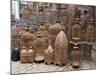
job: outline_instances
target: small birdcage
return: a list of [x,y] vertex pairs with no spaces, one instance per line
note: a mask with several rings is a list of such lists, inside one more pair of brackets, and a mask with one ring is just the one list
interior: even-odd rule
[[32,48],[32,46],[30,46],[27,53],[27,61],[30,63],[32,63],[34,59],[34,54],[35,54]]
[[[48,32],[45,25],[44,24],[43,22],[39,28],[41,31],[42,37],[47,41],[48,41]],[[47,43],[48,43],[49,42],[47,42]]]
[[27,63],[27,51],[25,47],[23,47],[20,53],[20,62],[23,63]]
[[94,42],[96,35],[95,37],[96,31],[96,30],[91,21],[91,24],[88,25],[86,32],[86,41],[91,43]]
[[54,56],[54,51],[51,45],[50,46],[49,44],[48,49],[45,50],[45,58],[44,62],[49,65],[52,64],[53,64]]

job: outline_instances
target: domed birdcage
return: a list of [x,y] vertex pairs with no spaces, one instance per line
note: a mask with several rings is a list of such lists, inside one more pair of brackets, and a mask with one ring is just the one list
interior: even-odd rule
[[68,53],[67,54],[68,50],[68,41],[66,36],[64,32],[62,31],[60,31],[56,38],[55,44],[54,55],[54,64],[61,66],[68,64],[67,63],[67,59],[68,55],[67,57]]
[[37,61],[43,61],[44,59],[44,51],[47,47],[46,41],[42,36],[42,34],[40,30],[37,32],[37,39],[35,41],[34,39],[33,46],[36,53],[35,60],[35,61],[39,62]]
[[23,19],[29,19],[32,13],[32,9],[27,6],[24,6],[21,10],[21,14]]
[[24,46],[20,52],[20,62],[23,63],[27,63],[27,51],[25,47]]
[[32,63],[34,59],[35,54],[33,50],[32,46],[30,46],[27,53],[27,61],[30,63]]
[[24,33],[21,37],[21,41],[22,41],[21,45],[26,47],[26,48],[30,47],[28,46],[33,44],[32,43],[36,38],[36,36],[28,31],[24,32]]
[[58,34],[61,30],[65,31],[65,30],[64,26],[60,25],[60,22],[59,24],[60,21],[55,21],[57,22],[53,25],[50,25],[49,30],[49,39],[51,40],[51,44],[54,49],[54,44],[57,36]]

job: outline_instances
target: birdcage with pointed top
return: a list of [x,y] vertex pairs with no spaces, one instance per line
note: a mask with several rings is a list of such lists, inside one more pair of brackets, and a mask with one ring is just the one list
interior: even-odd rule
[[54,58],[54,51],[51,45],[49,45],[47,49],[45,51],[45,58],[44,62],[49,65],[52,64],[53,64]]
[[60,31],[56,38],[55,43],[54,56],[54,64],[57,65],[62,66],[67,64],[67,59],[68,55],[67,57],[68,53],[67,54],[68,50],[68,41],[66,36],[64,32],[62,31]]

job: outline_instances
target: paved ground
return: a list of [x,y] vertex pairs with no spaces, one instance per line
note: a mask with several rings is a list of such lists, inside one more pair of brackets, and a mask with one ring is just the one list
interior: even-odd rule
[[81,61],[81,65],[79,69],[76,69],[72,68],[71,64],[70,66],[70,62],[65,66],[62,67],[54,65],[47,65],[43,63],[38,64],[34,63],[29,64],[31,63],[25,64],[26,63],[22,64],[18,61],[19,62],[14,62],[10,63],[12,64],[11,68],[12,70],[12,74],[16,74],[20,75],[18,74],[29,73],[35,73],[44,72],[48,72],[61,71],[61,72],[66,71],[72,71],[81,70],[94,69],[96,68],[95,59],[95,52],[93,52],[92,55],[92,61],[89,61],[85,60]]

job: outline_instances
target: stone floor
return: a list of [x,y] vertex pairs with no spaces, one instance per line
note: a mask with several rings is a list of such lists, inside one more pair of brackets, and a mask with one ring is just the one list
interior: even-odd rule
[[92,57],[93,57],[91,61],[86,60],[82,60],[81,63],[81,65],[79,69],[75,69],[71,66],[70,62],[65,66],[62,67],[54,65],[47,65],[43,63],[38,63],[40,64],[36,63],[31,63],[25,64],[27,63],[22,64],[18,61],[19,62],[11,62],[11,72],[12,70],[11,74],[16,74],[20,75],[18,74],[32,73],[48,72],[54,72],[61,71],[59,72],[68,71],[72,71],[83,70],[96,69],[95,58],[95,52],[92,53]]

